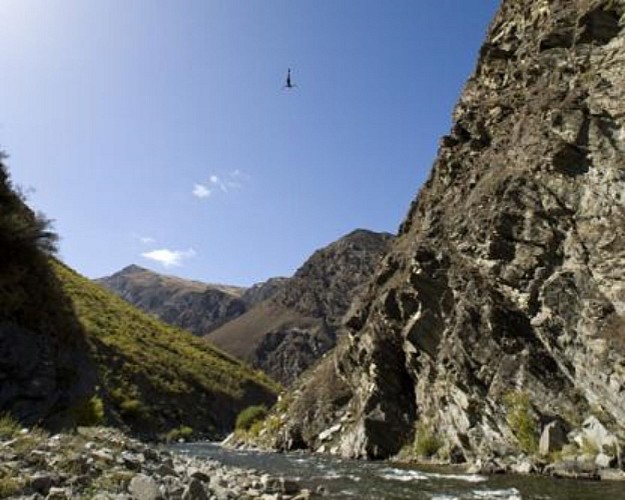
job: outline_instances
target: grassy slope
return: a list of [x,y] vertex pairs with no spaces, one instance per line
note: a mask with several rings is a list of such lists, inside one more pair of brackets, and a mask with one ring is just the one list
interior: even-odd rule
[[236,414],[248,405],[272,402],[279,387],[262,373],[255,371],[209,344],[183,331],[166,325],[134,308],[124,301],[61,264],[53,262],[55,271],[72,302],[85,331],[99,369],[102,396],[110,419],[121,421],[137,432],[149,434],[162,433],[181,425],[189,425],[198,431],[211,434],[224,432],[232,428]]

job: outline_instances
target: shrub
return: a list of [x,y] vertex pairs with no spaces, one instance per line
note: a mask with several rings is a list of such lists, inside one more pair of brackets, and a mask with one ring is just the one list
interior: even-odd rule
[[21,489],[20,484],[14,479],[10,477],[2,477],[0,480],[0,498],[9,498],[13,497],[19,493]]
[[95,395],[90,398],[85,398],[80,401],[72,408],[71,412],[77,425],[82,426],[93,426],[101,424],[104,419],[104,406],[101,398]]
[[530,454],[536,453],[538,449],[538,426],[534,418],[529,397],[527,393],[519,391],[513,391],[506,394],[504,398],[504,402],[507,410],[507,422],[510,428],[517,439],[522,450]]
[[238,430],[248,431],[254,423],[264,420],[267,415],[267,408],[264,406],[250,406],[242,411],[238,416],[236,422],[235,428]]
[[3,414],[5,415],[0,415],[0,439],[10,439],[16,436],[20,429],[19,425],[14,418],[7,414]]
[[436,454],[442,446],[442,442],[429,426],[421,422],[416,429],[414,448],[415,454],[420,457],[429,458]]
[[187,426],[181,426],[171,430],[167,433],[165,437],[166,441],[171,442],[179,441],[181,439],[188,440],[192,436],[194,432],[192,428]]
[[129,399],[121,402],[119,406],[121,414],[128,417],[140,417],[145,415],[149,412],[147,410],[141,401],[137,399]]

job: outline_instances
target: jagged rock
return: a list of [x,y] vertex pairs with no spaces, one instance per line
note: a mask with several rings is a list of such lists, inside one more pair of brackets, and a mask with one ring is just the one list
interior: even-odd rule
[[277,434],[276,446],[282,447],[295,431],[310,450],[320,447],[319,432],[338,423],[340,411],[355,415],[338,436],[343,456],[381,458],[393,455],[414,439],[414,429],[422,424],[436,430],[448,448],[458,447],[466,459],[516,454],[537,448],[541,425],[559,416],[567,428],[576,428],[578,418],[598,411],[607,430],[621,440],[625,437],[625,196],[625,33],[620,20],[625,12],[625,1],[581,0],[570,1],[504,0],[489,30],[475,70],[454,111],[452,132],[442,143],[432,173],[412,205],[397,238],[362,298],[353,305],[345,321],[346,332],[336,349],[295,387],[284,430]]
[[130,482],[128,489],[136,500],[159,500],[161,496],[160,490],[158,485],[154,478],[143,474],[139,474],[134,476]]
[[559,421],[553,421],[546,425],[541,435],[539,445],[539,453],[544,456],[545,456],[553,452],[561,450],[562,448],[567,442],[566,430]]

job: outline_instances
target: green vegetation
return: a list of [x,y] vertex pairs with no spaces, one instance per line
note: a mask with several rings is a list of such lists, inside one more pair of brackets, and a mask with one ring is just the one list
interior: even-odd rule
[[9,415],[5,414],[0,416],[0,439],[5,440],[14,438],[18,434],[20,427],[13,417]]
[[236,424],[235,429],[241,431],[249,431],[253,424],[263,421],[267,416],[268,412],[266,407],[262,406],[250,406],[241,412],[238,416],[236,420]]
[[148,410],[140,400],[136,399],[125,399],[119,404],[119,408],[120,412],[123,416],[140,418],[148,415]]
[[71,410],[72,415],[77,425],[84,426],[93,426],[101,424],[104,419],[104,406],[100,397],[96,396],[92,396],[91,398],[85,398],[77,403]]
[[180,427],[173,429],[166,434],[165,439],[168,442],[176,442],[182,439],[186,441],[190,439],[194,432],[192,428],[187,426],[180,426]]
[[10,477],[0,477],[0,498],[10,498],[17,495],[22,489],[20,483],[16,480]]
[[59,262],[52,260],[52,265],[65,293],[70,299],[91,347],[92,355],[98,365],[103,399],[115,415],[139,432],[164,435],[173,426],[190,426],[204,433],[217,424],[215,405],[226,405],[233,408],[232,425],[237,408],[243,408],[250,389],[264,392],[268,403],[274,398],[280,387],[259,371],[254,370],[214,347],[206,341],[181,330],[166,325],[154,318],[139,311],[126,302],[99,286],[80,276]]
[[429,458],[435,455],[443,445],[442,441],[439,438],[434,432],[429,425],[420,422],[416,428],[414,444],[414,451],[417,457]]
[[4,162],[8,156],[0,151],[0,205],[2,209],[0,213],[0,239],[2,247],[6,249],[17,249],[31,254],[37,250],[42,250],[47,253],[52,253],[56,251],[56,244],[59,238],[51,229],[51,221],[40,213],[36,214],[25,206],[25,197],[12,185]]
[[527,393],[520,391],[511,391],[504,396],[504,402],[507,412],[507,423],[514,434],[522,450],[530,454],[536,453],[538,449],[539,439],[539,432],[538,425],[533,414],[529,397]]

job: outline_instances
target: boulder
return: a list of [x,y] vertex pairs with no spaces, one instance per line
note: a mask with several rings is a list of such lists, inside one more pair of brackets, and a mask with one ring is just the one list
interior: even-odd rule
[[185,489],[182,495],[182,500],[208,500],[209,496],[206,491],[202,482],[197,479],[191,479],[191,480]]
[[39,493],[47,494],[48,492],[55,482],[55,478],[50,474],[42,473],[38,473],[30,478],[30,485],[32,489]]
[[157,500],[161,499],[161,494],[157,483],[152,477],[142,474],[137,474],[130,482],[128,489],[136,500]]
[[599,468],[604,469],[614,466],[616,462],[616,457],[608,455],[604,453],[599,453],[595,459],[595,463]]
[[65,488],[55,487],[51,487],[47,496],[46,495],[46,500],[63,500],[67,499],[72,498],[71,490]]

